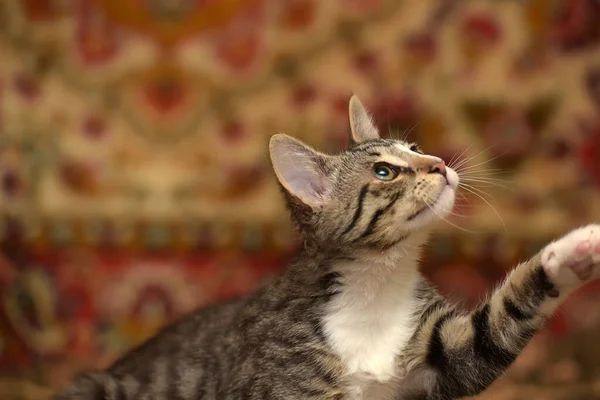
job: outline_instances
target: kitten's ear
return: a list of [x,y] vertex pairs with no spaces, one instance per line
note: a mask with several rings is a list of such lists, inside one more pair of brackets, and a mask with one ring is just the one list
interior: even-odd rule
[[319,206],[329,200],[333,184],[328,173],[328,156],[317,152],[303,143],[284,134],[275,134],[270,140],[269,147],[271,160],[278,180],[288,192],[310,206]]
[[374,124],[370,115],[356,95],[352,95],[349,104],[350,141],[350,146],[362,143],[366,141],[380,138],[378,130]]

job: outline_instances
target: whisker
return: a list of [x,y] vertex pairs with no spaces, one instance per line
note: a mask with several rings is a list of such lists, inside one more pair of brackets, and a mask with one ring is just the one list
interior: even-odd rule
[[464,178],[460,180],[463,182],[479,183],[481,187],[499,187],[507,190],[513,192],[515,192],[515,190],[503,184],[498,181],[491,180],[491,181],[483,179],[471,178]]
[[506,179],[502,177],[496,176],[492,176],[480,174],[471,175],[467,174],[468,175],[459,175],[459,179],[462,180],[471,179],[475,179],[496,182],[500,182],[508,184],[512,184],[516,182],[514,179]]
[[[462,199],[457,199],[456,203],[454,204],[459,206],[463,209],[474,209],[475,205],[469,203],[467,198],[463,195],[461,193]],[[436,199],[431,196],[429,196],[422,200],[426,203],[426,205],[429,207],[434,204]],[[461,218],[472,218],[473,216],[461,214],[457,213],[452,210],[448,212],[448,214],[449,215],[455,216]],[[464,198],[464,203],[459,200],[463,200]]]
[[409,130],[404,132],[404,134],[402,138],[402,141],[406,141],[406,140],[408,137],[417,126],[417,124],[414,124]]
[[503,219],[495,208],[491,203],[476,191],[474,190],[478,190],[472,187],[468,187],[463,185],[462,188],[466,190],[480,198],[492,209],[501,222],[502,223],[505,234],[506,236],[507,234],[507,229]]
[[[449,167],[454,169],[454,167],[452,164],[455,160],[458,164],[458,159],[459,161],[461,157],[473,147],[473,143],[466,148],[459,154],[458,153],[458,152],[452,157],[448,163],[448,165]],[[456,157],[456,161],[455,159]]]
[[476,205],[469,202],[468,200],[464,199],[457,199],[455,203],[455,205],[459,207],[464,210],[471,209],[475,209],[476,207]]
[[473,147],[473,144],[472,144],[464,150],[460,154],[454,162],[454,164],[450,167],[453,168],[458,168],[471,160],[477,156],[470,157],[466,157],[462,159],[461,158],[466,155],[469,150]]
[[449,221],[443,216],[436,212],[434,208],[432,208],[432,204],[430,204],[426,201],[424,200],[425,203],[429,210],[433,213],[440,219],[445,222],[454,227],[465,232],[471,233],[475,233],[475,232],[461,227]]
[[503,153],[498,155],[492,158],[474,165],[467,166],[467,167],[460,170],[462,172],[471,170],[476,167],[487,164],[505,155],[507,153],[505,152]]
[[515,184],[515,181],[511,180],[502,179],[483,176],[467,176],[465,177],[461,177],[459,178],[463,181],[476,181],[490,183]]
[[[452,210],[448,212],[448,216],[449,215],[465,219],[467,218],[471,218],[475,217],[471,215],[466,215],[457,213]],[[434,198],[430,196],[423,200],[428,207],[432,210],[431,205],[435,203],[435,198]],[[456,203],[456,204],[461,206],[461,208],[469,208],[465,206],[473,207],[472,205],[466,204],[461,205],[460,203]],[[437,213],[436,216],[437,214],[439,218],[439,216]]]
[[472,160],[475,157],[468,157],[458,161],[457,161],[455,165],[454,165],[450,167],[454,169],[457,171],[464,165]]
[[466,163],[470,162],[472,160],[482,153],[479,153],[475,155],[470,157],[466,157],[463,159],[457,162],[452,168],[457,169],[459,168]]
[[484,149],[475,155],[471,157],[466,158],[453,168],[453,169],[457,169],[476,158],[487,151],[498,145],[499,144],[494,144]]
[[468,202],[468,200],[466,196],[458,191],[456,191],[456,194],[462,196],[460,197]]
[[479,176],[477,175],[486,176],[496,176],[503,175],[510,171],[507,170],[495,169],[477,169],[479,170],[474,170],[460,171],[460,176]]
[[463,182],[470,182],[473,184],[477,183],[481,183],[495,185],[504,185],[502,184],[510,185],[514,183],[515,182],[508,182],[501,180],[491,180],[484,178],[464,178],[460,181]]
[[500,173],[488,173],[484,170],[479,170],[481,171],[471,171],[458,174],[460,178],[486,178],[498,180],[508,181],[511,179],[504,178],[502,174]]
[[[475,215],[462,214],[454,211],[452,211],[447,214],[450,216],[456,217],[464,220],[468,219],[472,219],[476,217]],[[466,207],[462,207],[461,205],[460,209],[462,210],[466,210]]]
[[482,189],[467,183],[466,183],[462,182],[464,183],[459,183],[459,186],[465,188],[469,188],[476,191],[481,194],[485,196],[488,196],[493,199],[493,196],[489,193],[483,190]]

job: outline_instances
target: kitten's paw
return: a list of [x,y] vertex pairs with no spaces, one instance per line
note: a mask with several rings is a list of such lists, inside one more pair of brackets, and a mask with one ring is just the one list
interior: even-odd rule
[[563,286],[576,286],[588,280],[593,277],[598,277],[600,266],[600,225],[593,224],[582,228],[577,229],[569,233],[560,239],[548,245],[542,250],[541,257],[542,264],[545,271],[554,283]]

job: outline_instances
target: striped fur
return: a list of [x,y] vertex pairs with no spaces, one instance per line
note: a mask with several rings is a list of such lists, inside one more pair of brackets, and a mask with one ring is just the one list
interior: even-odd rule
[[540,264],[538,256],[516,268],[501,287],[483,304],[470,314],[461,313],[452,305],[444,301],[426,282],[422,282],[417,296],[422,299],[423,305],[415,314],[418,326],[403,359],[409,370],[430,373],[429,385],[419,389],[425,399],[451,399],[478,394],[490,385],[512,363],[559,302],[554,284],[549,281]]
[[[590,224],[545,247],[539,254],[516,268],[486,302],[470,314],[462,313],[438,294],[417,271],[422,246],[426,242],[433,222],[451,211],[459,178],[453,170],[444,170],[437,157],[423,155],[413,144],[378,138],[377,131],[359,100],[351,99],[351,148],[339,155],[324,155],[287,136],[275,135],[270,144],[273,163],[294,222],[305,243],[282,276],[252,295],[197,310],[127,353],[106,370],[83,373],[55,396],[55,400],[82,399],[124,400],[129,399],[163,399],[186,400],[215,399],[446,400],[479,393],[501,375],[565,297],[585,281],[598,278],[600,255],[600,226]],[[389,170],[375,171],[382,162],[400,171],[393,179],[381,179]]]

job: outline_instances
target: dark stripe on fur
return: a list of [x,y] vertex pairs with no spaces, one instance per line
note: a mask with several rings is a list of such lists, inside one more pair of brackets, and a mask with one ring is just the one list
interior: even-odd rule
[[476,356],[485,361],[488,365],[499,368],[505,368],[515,360],[516,354],[498,345],[493,338],[489,319],[490,313],[490,305],[488,303],[472,315],[472,323],[474,332],[473,341],[473,346]]
[[426,393],[420,393],[418,394],[410,395],[405,399],[408,400],[429,400],[430,398],[428,394]]
[[436,300],[441,299],[436,292],[426,279],[421,279],[417,285],[415,292],[415,298],[427,304]]
[[96,391],[94,392],[92,396],[93,400],[104,400],[108,398],[109,398],[109,394],[101,387],[98,387]]
[[319,280],[318,284],[323,294],[321,295],[314,296],[315,298],[320,297],[325,297],[327,300],[336,295],[340,293],[340,288],[341,284],[339,280],[341,276],[341,274],[337,272],[333,271],[323,275]]
[[391,241],[376,240],[368,243],[368,247],[382,251],[386,251],[387,250],[408,238],[409,234],[406,234],[396,239]]
[[443,339],[442,341],[441,332],[443,326],[448,320],[456,316],[456,311],[451,311],[442,315],[436,322],[433,328],[430,338],[426,357],[426,361],[428,365],[438,370],[444,370],[448,364],[448,359],[445,353]]
[[536,316],[531,314],[526,312],[520,308],[513,302],[508,298],[505,297],[503,300],[503,305],[507,314],[513,319],[517,321],[523,321],[528,320]]
[[410,221],[414,219],[423,212],[428,209],[430,208],[428,207],[424,207],[411,215],[405,219],[407,220],[405,221]]
[[418,333],[436,310],[441,309],[447,303],[443,298],[439,298],[430,303],[420,316],[420,319],[417,326],[416,333]]
[[534,296],[538,306],[543,300],[544,302],[546,296],[553,298],[559,297],[560,293],[559,292],[554,285],[548,278],[542,266],[540,264],[532,275],[532,283],[535,294]]
[[377,210],[373,215],[369,224],[361,236],[355,240],[362,239],[372,234],[378,221],[384,213],[388,211],[395,203],[400,197],[400,193],[395,193],[392,197],[388,204],[384,207]]
[[[114,399],[115,400],[126,400],[126,397],[124,392],[124,388],[121,382],[115,379],[115,389],[116,391],[113,397]],[[174,398],[174,400],[178,400],[176,399]]]
[[368,191],[369,184],[365,184],[361,189],[359,194],[357,207],[353,216],[352,220],[350,224],[344,231],[341,235],[344,235],[351,231],[354,227],[358,221],[362,213],[363,206],[364,200]]
[[168,381],[169,383],[166,390],[165,398],[172,400],[185,400],[184,396],[179,392],[184,388],[185,383],[181,381],[177,367],[178,362],[173,359],[169,359],[168,364]]
[[364,143],[351,148],[347,151],[352,152],[365,152],[371,149],[378,147],[390,147],[395,146],[393,142],[376,141],[374,142],[366,142]]

